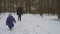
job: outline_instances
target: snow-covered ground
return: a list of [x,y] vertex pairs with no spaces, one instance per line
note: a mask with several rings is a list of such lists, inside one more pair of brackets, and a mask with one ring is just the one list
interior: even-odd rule
[[[57,16],[52,16],[52,15],[49,16],[44,14],[44,16],[42,17],[39,14],[24,14],[22,15],[22,21],[18,21],[18,19],[17,19],[17,15],[15,14],[14,13],[12,14],[15,18],[16,20],[15,26],[13,30],[9,30],[9,28],[6,26],[6,19],[8,15],[8,13],[3,13],[3,17],[2,16],[0,16],[2,18],[0,19],[0,34],[60,34],[60,21],[57,19]],[[1,15],[2,15],[2,14]]]

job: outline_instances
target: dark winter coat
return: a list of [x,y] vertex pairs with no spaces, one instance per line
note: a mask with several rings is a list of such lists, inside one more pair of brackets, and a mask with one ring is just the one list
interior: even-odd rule
[[17,15],[22,15],[23,14],[22,9],[23,8],[19,7],[17,9]]
[[14,27],[14,21],[16,24],[16,22],[13,16],[8,16],[6,21],[6,25],[8,25],[8,27]]

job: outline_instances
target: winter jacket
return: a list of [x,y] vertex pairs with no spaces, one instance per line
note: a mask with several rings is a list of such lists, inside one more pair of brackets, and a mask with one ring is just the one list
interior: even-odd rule
[[19,15],[23,14],[22,9],[23,8],[19,7],[17,9],[17,15]]
[[8,25],[8,27],[14,27],[14,21],[16,24],[16,22],[13,16],[8,16],[6,21],[6,25]]

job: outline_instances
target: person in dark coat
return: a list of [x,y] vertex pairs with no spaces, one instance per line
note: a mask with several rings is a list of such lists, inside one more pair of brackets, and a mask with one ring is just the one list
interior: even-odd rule
[[13,14],[9,14],[6,21],[6,25],[8,25],[8,27],[11,31],[14,26],[14,23],[16,23],[15,18],[11,15]]
[[19,7],[17,9],[18,20],[22,21],[21,20],[21,15],[23,14],[22,9],[23,8]]

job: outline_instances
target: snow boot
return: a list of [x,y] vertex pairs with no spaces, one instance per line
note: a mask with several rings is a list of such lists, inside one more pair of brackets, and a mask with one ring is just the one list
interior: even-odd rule
[[12,30],[11,26],[9,29]]

